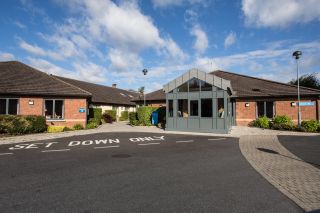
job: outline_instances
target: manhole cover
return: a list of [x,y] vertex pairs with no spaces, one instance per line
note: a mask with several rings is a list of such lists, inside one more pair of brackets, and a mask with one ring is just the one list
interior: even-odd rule
[[132,156],[128,154],[115,154],[113,155],[112,156],[112,157],[117,158],[128,158]]

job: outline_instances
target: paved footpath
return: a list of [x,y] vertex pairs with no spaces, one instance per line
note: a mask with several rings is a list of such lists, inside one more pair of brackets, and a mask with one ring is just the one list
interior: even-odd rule
[[242,154],[255,169],[257,171],[274,186],[295,202],[306,211],[320,210],[320,170],[297,157],[282,146],[279,142],[277,136],[269,136],[265,135],[257,136],[241,136],[239,144]]

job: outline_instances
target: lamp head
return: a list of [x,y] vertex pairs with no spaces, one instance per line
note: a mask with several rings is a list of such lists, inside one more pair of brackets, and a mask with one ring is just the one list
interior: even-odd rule
[[147,69],[143,69],[142,72],[145,76],[148,72],[148,70]]
[[292,56],[296,58],[294,59],[299,59],[302,54],[302,52],[300,51],[296,51],[294,52],[293,52]]

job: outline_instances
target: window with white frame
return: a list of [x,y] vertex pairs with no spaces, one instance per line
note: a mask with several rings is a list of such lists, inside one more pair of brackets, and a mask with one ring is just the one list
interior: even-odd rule
[[45,105],[44,110],[45,108],[44,112],[46,119],[64,119],[64,100],[45,100]]
[[18,103],[19,103],[18,99],[14,98],[0,98],[0,114],[4,114],[17,115],[18,113]]

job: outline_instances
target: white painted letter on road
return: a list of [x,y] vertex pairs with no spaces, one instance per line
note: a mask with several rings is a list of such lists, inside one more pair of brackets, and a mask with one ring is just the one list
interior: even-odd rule
[[70,146],[76,146],[81,144],[81,141],[72,141],[67,145]]

